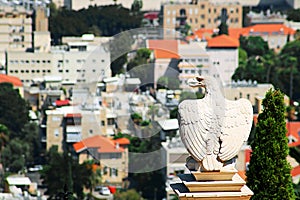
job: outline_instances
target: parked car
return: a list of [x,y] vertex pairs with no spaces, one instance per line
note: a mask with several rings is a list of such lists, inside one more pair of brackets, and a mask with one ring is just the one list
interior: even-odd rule
[[108,187],[101,187],[99,193],[102,195],[110,195],[111,193]]

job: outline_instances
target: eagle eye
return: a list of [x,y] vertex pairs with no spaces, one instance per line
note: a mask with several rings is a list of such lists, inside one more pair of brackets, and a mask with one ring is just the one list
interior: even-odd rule
[[196,80],[200,82],[202,82],[204,79],[200,77],[196,77]]

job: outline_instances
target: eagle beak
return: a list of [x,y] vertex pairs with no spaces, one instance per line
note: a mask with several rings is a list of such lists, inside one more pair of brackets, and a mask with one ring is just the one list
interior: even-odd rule
[[189,78],[187,82],[190,87],[205,87],[204,83],[203,82],[204,78],[203,78],[199,76],[196,77],[191,79],[190,80]]

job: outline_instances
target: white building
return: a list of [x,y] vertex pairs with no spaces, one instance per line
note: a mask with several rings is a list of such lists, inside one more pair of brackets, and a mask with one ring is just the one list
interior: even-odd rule
[[5,51],[14,51],[12,50],[24,51],[28,48],[32,48],[32,26],[33,22],[32,18],[33,12],[24,8],[25,7],[17,6],[0,5],[0,65],[5,65]]
[[209,55],[206,50],[201,43],[197,42],[189,42],[191,43],[187,43],[179,44],[178,50],[179,56],[180,54],[181,61],[178,66],[180,71],[179,77],[180,83],[180,87],[183,88],[190,88],[187,84],[187,80],[191,78],[195,77],[195,75],[208,75],[209,73],[209,65],[210,67]]
[[110,62],[110,53],[107,46],[108,38],[98,38],[91,35],[84,35],[81,37],[74,37],[62,38],[66,45],[57,47],[53,46],[50,52],[45,52],[39,51],[35,52],[13,51],[7,51],[7,71],[8,75],[18,76],[27,87],[36,80],[44,81],[45,77],[53,76],[61,78],[62,84],[71,85],[78,83],[87,83],[101,80],[105,77],[111,77]]
[[208,54],[209,54],[211,66],[210,67],[210,75],[220,80],[223,86],[227,85],[231,83],[231,78],[235,71],[238,66],[238,52],[239,42],[237,39],[230,37],[226,35],[221,35],[208,40],[208,41],[206,49]]

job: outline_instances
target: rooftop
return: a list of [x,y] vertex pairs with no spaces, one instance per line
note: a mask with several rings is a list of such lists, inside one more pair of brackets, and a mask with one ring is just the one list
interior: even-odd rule
[[154,51],[154,54],[155,58],[172,58],[179,59],[180,57],[178,54],[178,41],[176,40],[148,40],[148,45],[147,45],[149,49]]
[[20,79],[14,76],[6,75],[4,74],[0,74],[0,83],[10,83],[14,85],[12,86],[19,87],[23,86],[23,85]]
[[210,48],[217,48],[221,47],[232,48],[236,48],[240,46],[239,40],[238,40],[227,35],[223,34],[224,35],[217,36],[212,38],[208,40],[207,47]]
[[125,139],[119,139],[115,141],[111,139],[100,135],[95,135],[97,136],[90,137],[83,140],[72,145],[77,153],[90,148],[97,148],[98,153],[117,153],[124,152],[124,148],[118,146],[117,143],[122,145],[130,144],[128,143],[130,142]]

